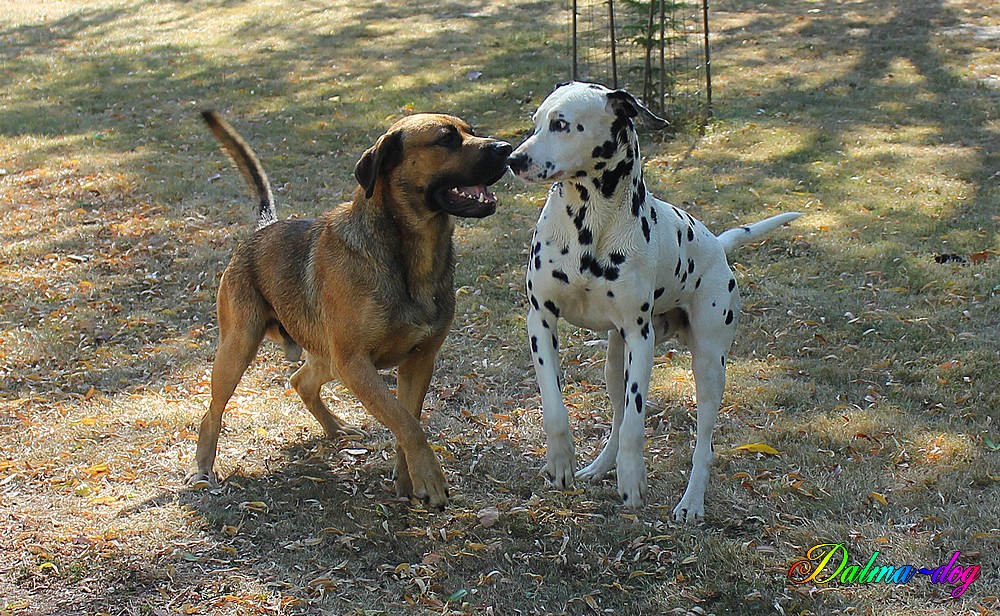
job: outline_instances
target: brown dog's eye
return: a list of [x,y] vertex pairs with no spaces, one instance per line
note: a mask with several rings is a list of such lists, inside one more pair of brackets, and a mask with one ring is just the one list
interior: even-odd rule
[[437,144],[446,147],[454,147],[460,145],[460,139],[456,131],[450,130],[443,135],[438,139]]

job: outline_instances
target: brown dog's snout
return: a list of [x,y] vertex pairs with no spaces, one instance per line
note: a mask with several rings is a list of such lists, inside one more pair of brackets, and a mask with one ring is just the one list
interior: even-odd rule
[[490,147],[491,153],[499,158],[503,158],[505,159],[510,155],[513,150],[513,146],[506,142],[498,141],[491,144]]

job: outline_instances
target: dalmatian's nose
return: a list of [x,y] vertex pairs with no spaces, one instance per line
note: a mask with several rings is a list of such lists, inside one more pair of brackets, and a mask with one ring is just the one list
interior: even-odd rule
[[522,172],[526,170],[530,162],[529,158],[526,154],[520,153],[511,155],[508,159],[508,164],[511,170],[515,173]]

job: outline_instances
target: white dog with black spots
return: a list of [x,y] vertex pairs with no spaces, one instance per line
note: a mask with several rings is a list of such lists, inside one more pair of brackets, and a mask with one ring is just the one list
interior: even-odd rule
[[[677,521],[693,521],[704,516],[704,497],[712,455],[712,436],[723,394],[727,354],[734,339],[739,311],[737,286],[726,257],[738,247],[800,216],[789,212],[716,236],[688,213],[647,193],[644,183],[635,123],[658,130],[668,126],[627,92],[579,82],[557,86],[533,115],[534,132],[511,154],[511,170],[526,182],[553,182],[534,232],[527,274],[527,292],[530,303],[527,324],[533,360],[542,398],[547,447],[546,474],[558,489],[570,488],[576,478],[596,481],[617,466],[618,491],[626,507],[642,507],[648,489],[644,454],[644,413],[656,342],[673,337],[690,348],[697,400],[697,436],[688,486],[673,513]],[[612,428],[606,446],[591,464],[576,472],[574,444],[561,390],[557,330],[560,317],[581,328],[609,332],[605,379],[613,410]]]

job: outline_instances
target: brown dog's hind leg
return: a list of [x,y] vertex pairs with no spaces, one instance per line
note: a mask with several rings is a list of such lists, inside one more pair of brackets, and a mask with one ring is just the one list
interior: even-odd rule
[[222,418],[226,405],[233,394],[242,376],[255,357],[264,336],[264,329],[262,325],[253,326],[241,322],[239,327],[231,325],[223,310],[220,310],[220,340],[212,370],[211,387],[211,401],[209,410],[204,416],[200,425],[196,451],[196,470],[187,480],[193,486],[199,486],[204,482],[213,483],[217,478],[213,469],[222,422]]
[[[397,396],[400,402],[419,422],[421,418],[423,403],[431,380],[436,355],[444,338],[426,341],[398,367]],[[414,494],[404,449],[397,440],[394,476],[398,496],[410,497]]]
[[343,420],[329,410],[323,401],[321,395],[322,385],[336,377],[336,373],[329,361],[307,352],[305,362],[294,374],[291,378],[291,384],[298,394],[309,411],[322,426],[327,437],[332,438],[338,438],[344,436],[362,436],[363,432],[347,425]]

